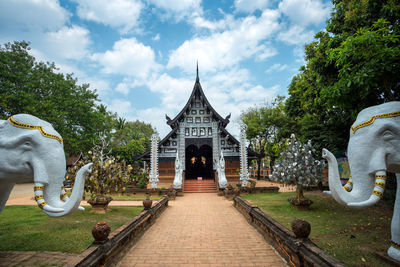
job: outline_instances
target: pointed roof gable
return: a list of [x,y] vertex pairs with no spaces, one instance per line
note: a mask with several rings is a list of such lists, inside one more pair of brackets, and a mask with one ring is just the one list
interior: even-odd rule
[[192,104],[196,98],[197,97],[202,101],[203,101],[205,107],[207,107],[212,113],[212,115],[216,120],[221,122],[223,127],[225,128],[229,122],[230,114],[225,118],[219,115],[209,102],[204,93],[201,86],[199,77],[198,72],[198,67],[197,65],[196,76],[196,80],[191,94],[185,106],[184,107],[178,114],[175,118],[171,120],[167,115],[167,124],[173,129],[177,127],[177,125],[178,121],[182,119],[185,115],[185,112],[189,109],[190,109]]

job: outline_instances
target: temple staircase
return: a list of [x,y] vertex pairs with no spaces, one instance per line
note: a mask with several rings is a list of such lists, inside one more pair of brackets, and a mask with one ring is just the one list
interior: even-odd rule
[[216,183],[212,180],[204,179],[206,180],[185,180],[184,185],[184,192],[187,193],[217,193],[217,188]]

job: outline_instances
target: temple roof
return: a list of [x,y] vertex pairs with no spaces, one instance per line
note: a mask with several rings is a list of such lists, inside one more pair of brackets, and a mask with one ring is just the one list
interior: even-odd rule
[[197,66],[197,71],[196,80],[191,94],[186,104],[183,108],[174,119],[171,119],[167,116],[166,115],[167,123],[172,129],[176,128],[179,121],[180,120],[185,116],[185,112],[189,109],[196,98],[196,95],[202,101],[203,101],[205,107],[207,107],[211,112],[213,117],[218,121],[222,123],[222,127],[225,128],[229,122],[230,114],[225,118],[224,118],[216,112],[216,111],[211,105],[203,92],[198,73],[198,68]]

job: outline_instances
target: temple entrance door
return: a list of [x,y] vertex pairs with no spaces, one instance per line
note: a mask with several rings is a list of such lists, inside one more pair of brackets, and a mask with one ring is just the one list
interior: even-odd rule
[[186,179],[196,179],[201,176],[203,179],[213,179],[213,167],[212,148],[207,145],[203,145],[199,148],[194,145],[189,145],[186,149],[186,156],[185,154],[186,161],[185,165],[186,169]]

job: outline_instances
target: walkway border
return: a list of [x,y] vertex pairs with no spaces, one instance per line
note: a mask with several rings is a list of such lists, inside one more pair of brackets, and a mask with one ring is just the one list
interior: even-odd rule
[[149,210],[144,210],[132,220],[111,233],[108,241],[102,244],[93,244],[78,256],[81,258],[80,262],[72,266],[86,267],[95,266],[102,266],[111,263],[120,257],[124,250],[133,245],[156,220],[165,209],[167,208],[169,199],[165,196]]
[[249,223],[255,227],[263,236],[291,266],[345,266],[345,265],[329,255],[309,239],[297,239],[292,231],[289,230],[269,216],[264,213],[256,206],[250,204],[238,196],[233,198],[235,208],[247,219]]

